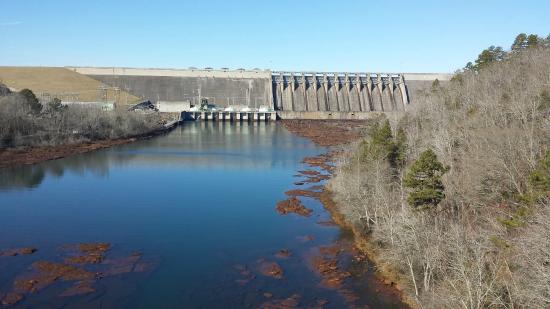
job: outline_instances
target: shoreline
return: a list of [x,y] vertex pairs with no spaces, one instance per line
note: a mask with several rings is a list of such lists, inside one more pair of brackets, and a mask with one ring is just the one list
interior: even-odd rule
[[[356,141],[361,138],[363,130],[369,122],[362,121],[321,121],[294,120],[282,122],[282,125],[294,134],[308,139],[320,146],[327,147],[326,152],[315,157],[305,157],[303,162],[312,167],[316,167],[327,172],[329,177],[323,180],[331,179],[334,175],[334,170],[331,164],[340,152],[335,147],[347,144]],[[339,213],[338,206],[334,200],[329,184],[325,183],[318,193],[317,199],[334,223],[341,229],[351,234],[351,245],[359,252],[363,254],[374,268],[372,275],[375,280],[375,285],[380,287],[380,291],[384,293],[390,293],[405,306],[412,308],[417,308],[416,301],[403,291],[401,281],[383,261],[383,257],[376,250],[375,245],[370,243],[367,236],[363,235]],[[81,143],[77,144],[48,147],[37,147],[19,151],[12,151],[7,157],[4,152],[0,152],[0,172],[3,168],[30,165],[112,147],[113,146],[126,144],[155,137],[169,132],[173,128],[162,128],[148,133],[127,138]],[[338,282],[347,277],[337,278],[344,273],[330,273],[328,278],[321,276],[322,279],[327,281],[334,280]],[[321,260],[319,267],[323,267],[332,260]],[[319,177],[314,175],[303,174],[311,178]],[[323,249],[333,249],[331,245]],[[321,272],[325,269],[321,268],[317,271]],[[11,156],[12,160],[5,160]],[[312,180],[311,185],[317,182]],[[303,190],[290,190],[294,191],[305,191]]]
[[[377,248],[369,241],[368,236],[361,234],[354,225],[347,221],[339,211],[337,203],[333,200],[333,193],[327,184],[319,200],[332,219],[339,227],[352,233],[355,246],[373,263],[376,269],[375,274],[388,288],[396,290],[400,296],[400,299],[403,303],[411,308],[419,308],[415,298],[404,290],[405,283],[405,279],[396,273],[384,260]],[[320,146],[329,147],[342,146],[358,140],[362,137],[361,131],[366,127],[367,121],[327,121],[305,120],[288,120],[283,122],[283,125],[294,134],[298,135],[311,140],[314,143]],[[326,154],[329,162],[333,162],[335,153],[329,150]],[[334,173],[330,173],[331,177]]]
[[398,275],[388,264],[384,262],[383,257],[380,252],[376,249],[375,245],[370,242],[368,238],[359,232],[356,227],[349,223],[338,211],[338,206],[333,199],[333,192],[327,188],[326,191],[329,199],[322,199],[321,202],[323,206],[329,213],[332,219],[340,228],[348,230],[353,234],[354,244],[359,250],[367,256],[368,260],[372,262],[376,269],[375,273],[379,278],[388,288],[392,288],[398,291],[400,295],[400,300],[411,308],[415,309],[419,307],[414,297],[405,292],[403,288],[405,279]]
[[[60,159],[76,155],[130,143],[141,140],[144,140],[164,134],[172,130],[175,126],[168,128],[164,127],[145,134],[116,139],[90,141],[73,144],[50,146],[27,147],[18,149],[0,149],[0,170],[4,169],[38,164],[43,162]],[[319,146],[335,146],[342,137],[334,138],[325,142],[326,135],[319,129],[310,130],[306,124],[311,122],[311,120],[281,120],[283,126],[293,133],[311,140]],[[320,123],[338,123],[337,133],[342,135],[347,140],[360,138],[360,135],[356,132],[351,132],[346,128],[341,128],[351,124],[356,127],[360,125],[364,121],[349,120],[337,120],[333,121],[313,121]],[[334,130],[334,126],[327,126]],[[336,132],[330,132],[337,136]]]
[[38,164],[43,162],[65,158],[75,155],[82,154],[111,147],[130,143],[141,140],[144,140],[164,134],[176,126],[169,128],[163,127],[148,133],[124,138],[92,141],[73,144],[52,146],[29,147],[21,149],[10,149],[0,150],[0,171],[4,169],[32,165]]

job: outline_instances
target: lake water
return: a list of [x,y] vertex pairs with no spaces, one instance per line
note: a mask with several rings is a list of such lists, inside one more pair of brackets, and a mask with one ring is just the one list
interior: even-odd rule
[[[164,136],[32,166],[0,171],[0,250],[28,246],[35,247],[39,250],[30,256],[0,257],[0,295],[12,289],[14,280],[28,272],[33,261],[44,260],[62,263],[66,244],[106,242],[112,246],[106,257],[123,257],[139,250],[148,270],[141,272],[124,272],[98,280],[93,285],[95,292],[80,296],[60,297],[60,293],[73,283],[60,281],[36,293],[29,294],[14,307],[62,308],[255,308],[266,302],[299,294],[299,306],[308,307],[323,299],[328,301],[324,308],[342,308],[349,305],[338,290],[320,286],[320,276],[310,268],[309,258],[319,247],[350,238],[339,227],[318,224],[330,218],[317,200],[301,198],[306,207],[313,209],[313,216],[279,215],[275,209],[276,202],[286,198],[284,192],[295,188],[296,172],[307,168],[301,161],[304,157],[321,154],[327,150],[290,133],[279,124],[230,124],[201,122],[184,124]],[[348,277],[346,285],[359,296],[355,304],[379,308],[400,308],[393,298],[375,290],[372,275]],[[277,262],[285,272],[282,280],[261,275],[258,269],[263,262]],[[283,248],[293,253],[286,260],[273,255]],[[307,235],[313,236],[313,240],[305,241]]]

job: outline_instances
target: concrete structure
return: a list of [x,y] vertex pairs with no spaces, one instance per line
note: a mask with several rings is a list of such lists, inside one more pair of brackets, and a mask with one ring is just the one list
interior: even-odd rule
[[319,111],[277,111],[277,117],[284,120],[293,119],[318,120],[363,120],[372,119],[380,116],[384,112],[344,112],[336,111],[338,112],[326,111],[323,112]]
[[[411,73],[399,74],[288,72],[276,72],[256,70],[251,71],[241,70],[198,70],[111,68],[80,68],[74,67],[69,69],[89,76],[111,86],[126,90],[134,94],[161,104],[160,109],[167,101],[174,106],[165,107],[170,111],[187,108],[181,102],[189,101],[190,105],[199,106],[202,99],[207,99],[210,104],[215,104],[219,111],[229,107],[228,111],[257,111],[276,110],[281,118],[306,117],[322,119],[329,117],[340,119],[347,117],[357,118],[359,113],[403,111],[414,99],[415,93],[420,89],[430,87],[434,79],[444,82],[450,79],[450,74]],[[240,121],[248,118],[249,114],[235,115]],[[314,112],[328,113],[322,116]],[[236,106],[244,108],[232,109]]]
[[156,69],[106,68],[68,68],[78,73],[86,75],[106,84],[124,89],[136,95],[154,102],[161,101],[190,101],[192,105],[200,105],[201,99],[205,98],[210,103],[222,108],[230,106],[242,105],[257,109],[261,106],[271,106],[271,71],[217,70],[190,70]]
[[61,101],[61,104],[65,106],[77,106],[85,108],[90,108],[104,110],[114,110],[115,106],[115,102],[93,102],[89,101],[83,102],[65,101]]
[[277,112],[218,112],[200,111],[196,112],[191,111],[187,111],[182,113],[180,118],[183,120],[193,120],[216,121],[234,121],[239,122],[243,121],[258,122],[273,121],[277,120]]
[[395,111],[404,110],[410,101],[409,96],[403,75],[395,74],[344,73],[281,73],[273,73],[273,98],[275,109],[283,111],[317,111],[350,112]]
[[184,111],[189,111],[191,108],[191,101],[187,100],[189,101],[157,101],[156,106],[159,112],[172,113],[180,113]]

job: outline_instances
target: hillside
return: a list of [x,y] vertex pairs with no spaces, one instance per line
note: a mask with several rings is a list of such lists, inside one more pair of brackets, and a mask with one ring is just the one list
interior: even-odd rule
[[[48,100],[48,97],[57,97],[66,101],[98,101],[103,97],[98,89],[103,84],[96,80],[65,68],[41,67],[0,67],[0,82],[17,91],[27,88],[32,90],[38,97]],[[119,96],[118,103],[124,105],[139,101],[138,97],[121,90]],[[107,100],[114,101],[116,95],[112,88],[107,91]]]
[[456,74],[450,83],[443,85],[434,84],[401,118],[383,119],[371,128],[364,140],[346,151],[337,168],[337,177],[330,183],[341,212],[362,240],[366,239],[378,265],[400,284],[412,304],[424,308],[547,308],[550,301],[550,77],[550,46],[541,45],[529,48],[516,49],[502,55],[500,50],[489,48],[489,52],[498,51],[498,58],[483,52],[475,65]]

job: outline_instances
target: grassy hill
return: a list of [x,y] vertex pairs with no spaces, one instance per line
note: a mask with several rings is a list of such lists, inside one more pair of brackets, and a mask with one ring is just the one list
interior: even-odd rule
[[[27,88],[32,90],[39,98],[57,97],[63,100],[70,101],[97,101],[103,98],[99,89],[103,84],[96,80],[68,69],[64,68],[42,67],[0,67],[0,82],[17,91]],[[132,103],[138,101],[139,98],[131,94],[121,90],[117,102],[123,105]],[[111,101],[115,101],[116,97],[114,89],[107,89],[107,99]]]

